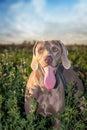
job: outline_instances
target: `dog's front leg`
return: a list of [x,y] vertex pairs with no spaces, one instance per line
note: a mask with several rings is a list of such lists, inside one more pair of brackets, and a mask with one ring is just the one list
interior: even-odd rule
[[25,113],[28,114],[32,111],[32,107],[31,100],[30,102],[31,97],[29,93],[29,91],[26,87],[25,96]]
[[[33,89],[31,89],[31,90],[27,87],[25,92],[25,112],[26,112],[26,114],[28,114],[32,112],[35,111],[37,105],[36,105],[37,104],[38,97],[43,94],[42,93],[41,90],[39,86],[33,86]],[[32,93],[30,94],[30,92]],[[33,106],[33,105],[35,105]],[[29,91],[30,90],[30,91]]]

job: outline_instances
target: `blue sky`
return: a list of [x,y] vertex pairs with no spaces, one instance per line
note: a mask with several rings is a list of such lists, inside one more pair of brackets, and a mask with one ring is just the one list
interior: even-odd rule
[[20,42],[24,40],[44,40],[59,39],[65,42],[66,44],[71,43],[78,43],[76,42],[82,43],[86,43],[87,39],[87,0],[0,0],[0,41],[9,41]]

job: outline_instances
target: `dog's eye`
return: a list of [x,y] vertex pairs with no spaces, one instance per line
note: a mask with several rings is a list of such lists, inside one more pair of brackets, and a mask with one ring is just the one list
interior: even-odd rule
[[43,52],[44,48],[42,48],[42,47],[38,49],[38,52],[41,53]]
[[58,48],[56,47],[52,47],[53,52],[57,52],[58,50]]

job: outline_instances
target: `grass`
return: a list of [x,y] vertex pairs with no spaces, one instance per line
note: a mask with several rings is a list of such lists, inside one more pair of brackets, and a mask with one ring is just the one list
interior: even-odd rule
[[32,49],[23,49],[17,48],[11,49],[13,48],[7,49],[3,49],[0,53],[0,130],[51,130],[54,122],[54,117],[58,117],[61,121],[61,130],[87,130],[87,45],[86,47],[82,46],[70,46],[68,47],[69,53],[69,58],[71,61],[73,67],[80,67],[81,69],[82,70],[77,73],[82,80],[84,85],[85,91],[83,96],[79,99],[75,99],[70,92],[74,91],[74,84],[69,84],[68,87],[66,94],[66,105],[65,110],[63,114],[58,113],[49,118],[45,118],[41,116],[34,113],[30,114],[31,115],[26,116],[24,108],[24,99],[25,89],[29,74],[30,74],[31,70],[30,63],[31,63],[32,55]]

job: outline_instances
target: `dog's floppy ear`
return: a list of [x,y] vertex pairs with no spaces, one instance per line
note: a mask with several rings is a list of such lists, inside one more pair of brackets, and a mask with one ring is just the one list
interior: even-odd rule
[[33,56],[31,64],[31,67],[34,71],[38,69],[38,62],[36,58],[36,54],[35,50],[38,43],[39,42],[36,42],[33,48]]
[[65,69],[69,69],[71,66],[71,64],[68,58],[68,51],[64,45],[62,45],[64,44],[60,42],[62,49],[61,47],[62,51],[62,56],[61,57],[62,63]]

